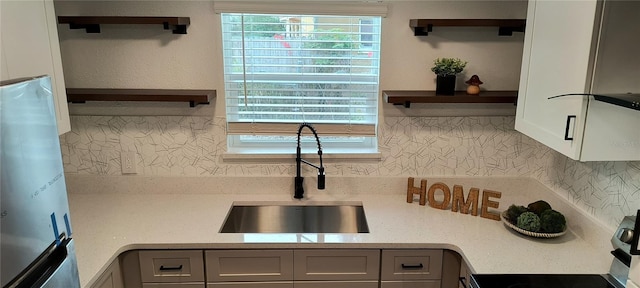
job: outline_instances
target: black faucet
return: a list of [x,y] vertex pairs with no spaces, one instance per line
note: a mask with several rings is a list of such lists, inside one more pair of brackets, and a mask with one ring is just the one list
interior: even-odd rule
[[[297,133],[296,165],[295,190],[294,194],[294,198],[298,199],[302,199],[304,194],[303,179],[305,178],[301,176],[301,163],[307,164],[317,169],[318,169],[318,173],[317,188],[321,190],[325,189],[325,174],[322,159],[322,150],[319,138],[316,131],[310,124],[306,123],[302,123],[299,127]],[[301,132],[304,127],[308,128],[312,131],[317,143],[318,149],[318,153],[321,165],[317,166],[301,158],[301,145],[300,140],[301,136]]]

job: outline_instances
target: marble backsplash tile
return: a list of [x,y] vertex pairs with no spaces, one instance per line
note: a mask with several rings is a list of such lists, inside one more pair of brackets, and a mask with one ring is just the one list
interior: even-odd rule
[[[594,162],[584,163],[571,160],[514,130],[514,116],[500,117],[387,117],[379,125],[379,149],[383,158],[378,162],[330,163],[326,165],[328,175],[354,176],[527,176],[537,179],[610,227],[615,227],[623,216],[633,214],[640,206],[640,162]],[[223,162],[221,157],[226,150],[225,118],[171,116],[71,116],[72,131],[61,136],[61,142],[65,172],[72,174],[121,175],[120,152],[135,151],[138,157],[136,165],[139,175],[152,176],[209,176],[294,175],[296,164],[268,163],[253,164]]]

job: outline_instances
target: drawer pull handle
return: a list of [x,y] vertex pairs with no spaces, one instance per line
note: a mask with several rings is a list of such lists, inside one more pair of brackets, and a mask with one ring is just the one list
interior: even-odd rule
[[183,266],[184,265],[174,266],[167,266],[161,265],[159,269],[161,271],[171,271],[182,270]]
[[414,265],[401,264],[402,269],[422,269],[424,267],[422,263],[418,263],[420,264]]

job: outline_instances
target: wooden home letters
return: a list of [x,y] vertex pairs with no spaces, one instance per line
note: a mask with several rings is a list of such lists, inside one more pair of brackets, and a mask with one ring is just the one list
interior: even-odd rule
[[[419,205],[425,206],[428,198],[429,206],[436,209],[445,210],[450,208],[452,212],[459,212],[465,214],[470,214],[474,216],[478,216],[480,189],[471,187],[465,201],[464,188],[460,185],[453,185],[453,195],[450,189],[445,183],[437,182],[427,188],[427,180],[421,180],[421,184],[419,188],[414,186],[414,177],[408,177],[407,199],[407,203],[412,203],[415,195],[419,195]],[[499,208],[499,202],[491,200],[494,198],[498,199],[501,198],[501,192],[484,189],[482,192],[482,204],[480,207],[480,217],[500,221],[500,216],[494,212],[490,212],[488,208]],[[442,201],[436,200],[436,191],[442,191]]]

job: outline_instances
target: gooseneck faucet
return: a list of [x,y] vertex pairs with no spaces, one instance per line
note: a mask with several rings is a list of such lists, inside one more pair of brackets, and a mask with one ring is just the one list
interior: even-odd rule
[[[317,188],[321,190],[325,189],[325,175],[322,158],[322,150],[320,141],[316,131],[310,124],[306,123],[302,123],[299,127],[297,133],[296,165],[295,190],[294,194],[294,198],[298,199],[302,199],[304,194],[303,179],[305,178],[301,176],[301,163],[304,163],[313,167],[317,169],[318,173]],[[301,133],[303,128],[306,127],[312,131],[317,143],[318,149],[318,153],[320,161],[320,165],[318,166],[307,161],[301,158]]]

